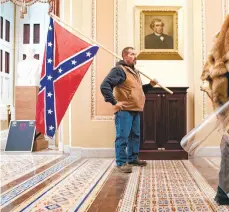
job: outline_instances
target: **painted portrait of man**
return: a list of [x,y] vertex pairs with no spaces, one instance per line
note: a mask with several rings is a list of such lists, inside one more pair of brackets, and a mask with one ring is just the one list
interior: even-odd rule
[[[148,29],[148,32],[151,34],[147,34],[145,37],[145,49],[174,49],[173,36],[166,33],[164,32],[166,31],[172,34],[172,21],[168,19],[167,24],[169,25],[165,26],[167,25],[159,18],[154,18],[153,20],[151,16],[151,20],[152,20],[148,26],[148,22],[150,21],[146,21],[145,24],[145,28]],[[149,32],[149,27],[151,31],[152,32]],[[168,28],[165,30],[166,26]]]

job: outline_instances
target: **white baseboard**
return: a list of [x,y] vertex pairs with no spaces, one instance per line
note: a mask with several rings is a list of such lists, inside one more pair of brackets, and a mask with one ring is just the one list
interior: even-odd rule
[[69,154],[70,154],[70,146],[68,145],[64,145],[64,153]]
[[218,146],[213,146],[209,147],[200,147],[197,151],[196,149],[196,154],[195,152],[194,156],[201,157],[220,157],[221,155],[220,147]]
[[55,147],[55,134],[53,138],[47,137],[49,136],[44,135],[45,139],[49,142],[48,143],[49,146],[54,145]]
[[4,150],[6,145],[7,138],[8,134],[8,130],[9,129],[0,131],[0,133],[1,145],[0,146],[1,150]]
[[80,157],[87,157],[92,158],[90,157],[97,158],[114,158],[115,156],[115,149],[113,148],[87,148],[75,147],[71,147],[70,150],[70,154],[73,155]]
[[[113,148],[88,148],[74,147],[70,147],[66,145],[64,147],[64,153],[69,153],[72,155],[80,157],[87,157],[92,158],[90,157],[99,158],[114,158],[115,156],[115,149]],[[197,150],[194,156],[197,157],[219,157],[221,156],[220,147],[218,146],[213,146],[211,147],[203,147]]]

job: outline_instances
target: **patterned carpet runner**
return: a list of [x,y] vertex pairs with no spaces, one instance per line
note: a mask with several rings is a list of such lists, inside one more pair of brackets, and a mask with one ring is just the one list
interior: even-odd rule
[[156,211],[222,211],[229,211],[229,207],[225,206],[218,206],[214,200],[215,192],[213,189],[205,180],[196,169],[189,161],[149,161],[148,165],[140,170],[138,168],[134,168],[134,172],[131,174],[128,185],[119,206],[118,211],[124,212],[137,211],[145,212]]

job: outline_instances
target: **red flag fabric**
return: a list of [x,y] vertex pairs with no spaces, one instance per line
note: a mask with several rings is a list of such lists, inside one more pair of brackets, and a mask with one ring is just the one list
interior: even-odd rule
[[90,44],[82,40],[67,30],[50,17],[50,22],[48,30],[42,67],[38,97],[36,112],[36,130],[50,137],[53,137],[70,103],[72,98],[91,64],[99,48],[98,46]]

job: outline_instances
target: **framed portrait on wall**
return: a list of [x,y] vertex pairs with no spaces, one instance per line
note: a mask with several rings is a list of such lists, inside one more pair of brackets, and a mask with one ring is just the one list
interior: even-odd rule
[[140,6],[135,8],[135,46],[139,53],[138,58],[140,60],[183,60],[183,24],[181,16],[182,16],[182,7],[158,7]]

